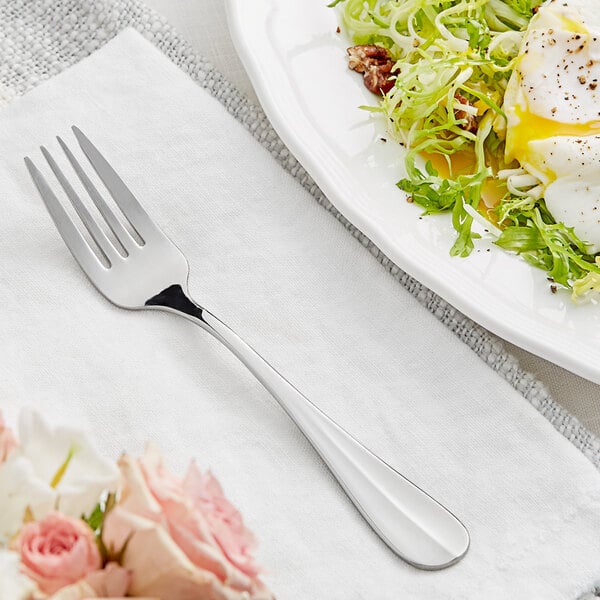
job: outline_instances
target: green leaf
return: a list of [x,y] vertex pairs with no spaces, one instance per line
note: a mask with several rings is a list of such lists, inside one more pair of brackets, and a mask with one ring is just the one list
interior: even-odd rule
[[106,517],[116,504],[116,495],[111,492],[104,495],[89,516],[82,515],[82,520],[88,524],[95,534],[97,545],[104,562],[108,559],[109,554],[103,540],[103,530],[105,519]]
[[427,174],[434,177],[438,175],[438,174],[437,170],[433,167],[432,161],[428,160],[425,165],[425,170]]
[[474,50],[483,50],[488,47],[492,39],[485,22],[480,22],[473,20],[469,20],[464,24],[469,38],[469,47]]
[[[592,297],[596,297],[600,296],[600,271],[590,271],[584,276],[574,281],[572,287],[572,299],[576,302],[586,301]],[[600,257],[596,257],[595,264],[600,270]]]
[[105,514],[104,509],[101,503],[98,503],[92,512],[88,517],[83,516],[82,518],[90,527],[96,533],[101,527],[103,523]]
[[534,8],[542,4],[543,0],[504,0],[505,3],[516,12],[521,15],[525,17],[531,17]]
[[505,249],[519,253],[528,262],[536,267],[544,269],[555,282],[574,291],[574,282],[580,281],[580,289],[589,291],[588,285],[594,278],[586,278],[589,273],[600,273],[600,267],[588,253],[586,244],[581,241],[571,228],[561,223],[556,223],[543,201],[539,201],[532,207],[530,202],[524,202],[522,198],[508,196],[502,203],[507,207],[504,211],[509,219],[518,224],[506,227],[496,243]]
[[474,247],[471,229],[473,221],[473,217],[464,211],[464,198],[460,194],[457,198],[452,211],[452,222],[455,230],[459,233],[450,251],[451,256],[466,257],[471,253]]
[[495,243],[506,250],[512,251],[520,253],[535,250],[539,250],[547,247],[547,244],[537,228],[524,226],[510,226],[505,228]]

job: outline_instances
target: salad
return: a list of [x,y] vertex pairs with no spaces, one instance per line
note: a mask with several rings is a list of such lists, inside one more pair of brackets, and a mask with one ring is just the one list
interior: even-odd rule
[[[349,48],[350,67],[362,73],[368,88],[382,96],[375,106],[361,107],[385,118],[391,135],[405,147],[406,177],[396,183],[427,214],[450,213],[456,237],[450,254],[465,257],[474,250],[474,221],[483,221],[486,229],[496,236],[495,243],[547,272],[551,292],[566,288],[576,302],[595,301],[600,289],[600,215],[593,212],[600,204],[600,195],[590,182],[598,165],[595,147],[600,144],[594,53],[598,53],[597,38],[585,23],[586,8],[594,12],[593,0],[577,0],[574,11],[564,2],[527,0],[334,0],[330,5],[339,7],[342,28],[356,46]],[[582,119],[587,106],[596,116]]]

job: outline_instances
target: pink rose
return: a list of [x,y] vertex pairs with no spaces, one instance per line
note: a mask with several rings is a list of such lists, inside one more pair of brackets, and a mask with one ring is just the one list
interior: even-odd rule
[[15,548],[20,554],[25,573],[38,584],[41,591],[51,594],[66,586],[77,582],[102,566],[101,559],[93,531],[84,521],[53,512],[38,522],[31,522],[23,527],[15,543]]
[[188,554],[194,554],[194,539],[190,540],[186,522],[182,522],[179,511],[173,511],[173,503],[190,503],[194,508],[194,521],[204,520],[208,530],[202,525],[200,533],[208,537],[212,536],[231,564],[250,578],[255,578],[259,571],[252,555],[256,545],[254,536],[244,525],[241,515],[225,497],[222,488],[214,476],[209,472],[203,475],[192,461],[184,480],[180,481],[168,473],[160,456],[155,450],[151,449],[139,461],[149,489],[161,506],[167,517],[173,537]]
[[18,447],[18,443],[16,437],[10,428],[6,427],[1,411],[0,413],[0,464],[2,464],[13,450]]
[[244,526],[241,516],[224,497],[221,488],[211,474],[202,475],[193,463],[184,479],[178,478],[168,472],[157,449],[148,448],[143,458],[138,461],[126,455],[119,460],[124,486],[119,504],[108,514],[104,526],[104,542],[109,549],[120,550],[127,542],[123,564],[132,574],[130,596],[155,596],[165,600],[196,600],[200,598],[210,600],[272,600],[273,596],[256,575],[258,571],[251,554],[254,538]]

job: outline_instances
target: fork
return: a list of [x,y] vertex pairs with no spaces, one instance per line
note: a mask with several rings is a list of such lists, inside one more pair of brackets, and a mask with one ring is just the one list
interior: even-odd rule
[[[445,568],[459,561],[467,552],[470,541],[466,528],[451,512],[366,448],[313,404],[223,322],[190,298],[187,287],[189,268],[186,258],[152,220],[120,177],[94,145],[76,126],[73,131],[81,149],[120,210],[119,217],[111,208],[64,141],[58,136],[58,141],[73,169],[105,222],[103,227],[90,212],[48,150],[41,146],[41,152],[73,207],[81,223],[76,224],[41,173],[29,157],[24,158],[27,168],[64,242],[89,279],[108,300],[120,307],[130,309],[156,309],[172,312],[190,320],[210,333],[232,351],[274,397],[311,443],[362,515],[375,531],[402,559],[418,568],[430,570]],[[107,225],[112,233],[111,237],[104,232]],[[84,235],[81,224],[89,235]]]

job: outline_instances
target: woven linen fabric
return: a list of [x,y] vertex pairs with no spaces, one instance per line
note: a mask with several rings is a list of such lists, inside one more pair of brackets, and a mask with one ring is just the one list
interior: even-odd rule
[[541,382],[521,369],[514,357],[507,352],[498,338],[472,321],[395,265],[365,236],[337,211],[278,137],[260,108],[252,104],[177,34],[162,17],[141,3],[130,0],[0,0],[0,106],[90,54],[127,26],[133,27],[153,43],[177,65],[224,104],[228,111],[233,114],[312,195],[323,207],[344,224],[348,231],[408,290],[442,322],[529,401],[566,437],[576,445],[596,466],[600,468],[600,440],[588,431],[571,415],[553,400]]
[[88,55],[126,26],[133,26],[221,101],[304,187],[355,236],[392,275],[442,322],[520,392],[568,439],[584,452],[596,466],[600,466],[600,443],[553,401],[539,382],[518,368],[515,360],[504,350],[500,341],[475,324],[395,266],[364,236],[343,218],[327,201],[303,169],[287,151],[268,123],[261,110],[251,105],[230,86],[227,81],[178,37],[162,19],[142,5],[132,2],[56,2],[0,0],[0,97],[5,103]]
[[[600,473],[584,455],[402,287],[334,219],[327,218],[318,204],[223,107],[138,33],[128,28],[105,46],[0,111],[0,210],[2,214],[0,312],[0,386],[7,419],[13,422],[19,407],[31,402],[53,421],[88,424],[104,454],[116,458],[122,450],[138,454],[147,440],[160,442],[169,464],[180,473],[191,456],[215,472],[260,539],[260,557],[268,583],[282,599],[397,600],[399,592],[407,598],[572,600],[590,591],[600,573]],[[55,181],[38,148],[43,143],[72,181],[74,175],[54,136],[58,133],[83,161],[70,127],[80,125],[122,175],[150,213],[189,259],[191,296],[225,320],[322,409],[375,452],[447,505],[468,526],[473,543],[465,558],[451,568],[429,574],[400,561],[364,522],[303,436],[255,378],[216,340],[184,319],[157,312],[132,313],[109,304],[85,278],[52,225],[22,160],[29,155],[54,187]]]

